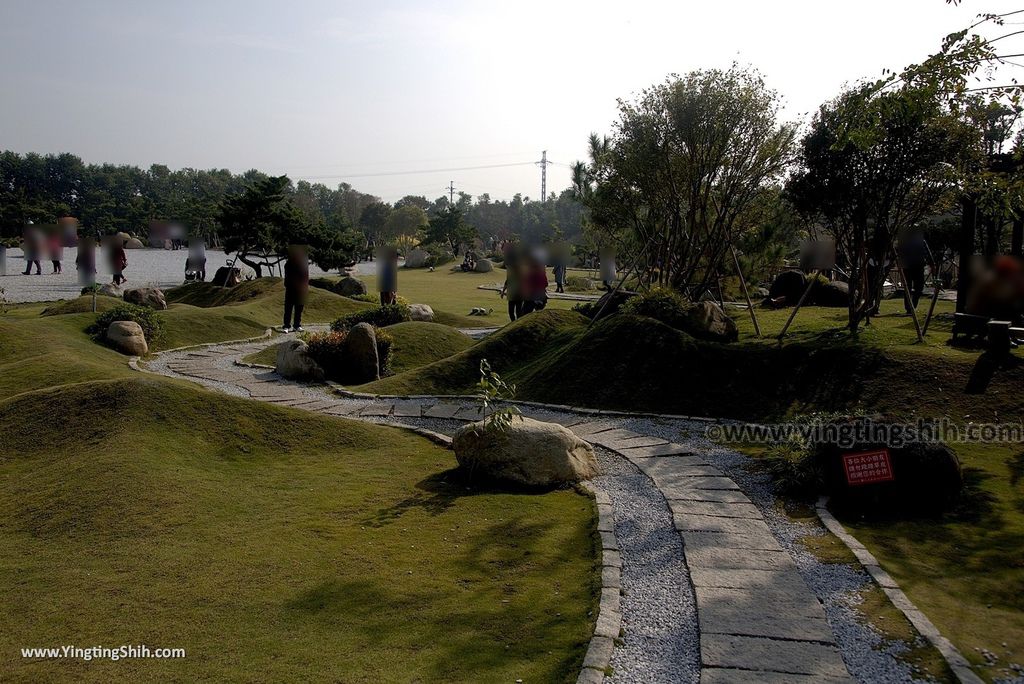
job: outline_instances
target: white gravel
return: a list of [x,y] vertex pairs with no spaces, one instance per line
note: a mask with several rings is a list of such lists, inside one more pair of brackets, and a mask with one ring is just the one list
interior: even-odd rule
[[[0,286],[5,292],[4,297],[10,302],[26,302],[51,301],[78,297],[81,290],[75,265],[77,248],[65,248],[63,252],[63,274],[51,274],[52,267],[49,261],[41,260],[42,275],[22,275],[26,263],[19,248],[7,249],[6,275],[0,275]],[[124,288],[148,286],[167,288],[181,285],[184,280],[184,266],[188,250],[137,249],[127,251],[128,265],[124,275],[129,279]],[[222,251],[210,249],[207,253],[207,280],[211,279],[218,268],[227,264],[228,256]],[[98,252],[96,282],[106,283],[111,281],[111,273]],[[375,262],[357,264],[354,273],[372,275],[375,271]],[[317,277],[330,274],[311,264],[310,277]],[[243,265],[238,264],[245,271],[249,269]]]

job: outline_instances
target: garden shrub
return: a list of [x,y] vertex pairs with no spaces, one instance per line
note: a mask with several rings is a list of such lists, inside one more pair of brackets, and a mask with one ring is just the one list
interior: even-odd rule
[[331,331],[346,331],[360,323],[368,323],[379,328],[411,320],[410,308],[408,304],[400,301],[399,303],[379,306],[345,315],[334,321],[331,325]]
[[570,291],[588,291],[594,289],[594,283],[589,277],[573,275],[566,278],[565,283],[566,289]]
[[98,339],[105,339],[106,333],[111,324],[116,321],[133,321],[140,325],[148,343],[159,338],[163,327],[163,319],[153,308],[126,303],[122,303],[98,315],[96,320],[86,331]]
[[[336,331],[307,333],[302,336],[307,345],[307,351],[310,356],[323,370],[327,378],[340,382],[346,382],[349,378],[346,353],[346,342],[348,334],[348,329]],[[377,345],[379,373],[382,377],[390,373],[394,341],[393,335],[377,327],[375,331]]]
[[690,305],[682,296],[673,290],[666,288],[655,288],[647,292],[631,298],[621,305],[619,312],[650,317],[677,329],[685,330],[687,326],[687,311]]
[[447,247],[438,243],[420,244],[418,248],[425,251],[429,254],[424,263],[424,267],[439,267],[453,261],[454,257]]

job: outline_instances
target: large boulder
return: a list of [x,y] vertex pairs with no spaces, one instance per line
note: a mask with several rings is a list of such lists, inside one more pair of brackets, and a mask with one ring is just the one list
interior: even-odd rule
[[124,245],[125,249],[143,249],[145,246],[142,241],[136,238],[129,238]]
[[817,285],[813,290],[814,303],[819,306],[826,307],[846,308],[849,304],[849,300],[850,296],[848,283],[840,281],[830,281],[830,282]]
[[807,282],[806,277],[803,272],[795,270],[784,271],[778,275],[769,288],[768,298],[774,300],[782,299],[782,303],[786,305],[795,305],[799,300],[807,286]]
[[718,304],[710,301],[702,301],[688,308],[684,318],[684,330],[696,338],[718,342],[735,342],[738,337],[738,329],[736,324],[721,308]]
[[126,354],[137,356],[145,356],[148,352],[148,345],[143,330],[139,324],[133,321],[113,321],[106,331],[106,339],[119,351]]
[[[120,298],[122,297],[122,291],[119,286],[110,283],[106,283],[99,286],[97,293],[103,295]],[[86,292],[83,289],[83,294]]]
[[334,292],[343,296],[350,297],[367,294],[367,287],[364,282],[356,278],[350,276],[346,276],[337,282],[332,289]]
[[218,268],[211,282],[212,285],[220,287],[233,287],[237,285],[241,282],[241,270],[236,267],[223,266]]
[[477,259],[475,266],[474,271],[480,273],[487,273],[491,272],[495,269],[491,260],[485,258]]
[[410,305],[410,316],[412,321],[431,322],[434,320],[434,311],[429,305],[423,304],[417,304],[415,303]]
[[346,381],[352,384],[361,384],[374,381],[379,379],[379,361],[376,334],[373,326],[364,322],[356,325],[350,329],[346,338],[343,353],[346,365]]
[[281,376],[289,379],[322,381],[325,373],[309,354],[307,345],[303,340],[291,339],[279,344],[277,349],[275,370]]
[[605,318],[617,312],[624,303],[637,294],[623,290],[614,291],[607,292],[601,296],[599,300],[593,303],[592,309],[596,320]]
[[599,471],[594,452],[591,446],[566,428],[558,424],[541,422],[528,418],[516,418],[507,429],[487,428],[482,421],[466,425],[455,433],[452,445],[459,464],[472,476],[530,487],[546,488],[576,482],[594,477]]
[[427,264],[430,255],[427,251],[417,248],[412,250],[411,250],[405,259],[404,268],[424,268]]
[[[949,510],[956,504],[963,490],[964,480],[960,464],[955,452],[949,446],[937,441],[919,441],[905,440],[894,446],[879,442],[859,440],[838,444],[834,440],[820,442],[811,447],[815,465],[834,508],[858,516],[885,516],[896,515],[902,517],[933,516]],[[843,455],[876,451],[881,449],[888,449],[892,470],[892,480],[851,486],[847,481]],[[822,432],[843,435],[841,431],[829,426]],[[855,424],[851,422],[834,424],[841,429]],[[901,436],[906,437],[905,426],[896,426],[902,430]],[[870,426],[875,429],[880,427],[877,422]]]
[[123,298],[126,302],[159,310],[166,310],[168,307],[164,293],[158,288],[143,287],[126,290],[124,293]]

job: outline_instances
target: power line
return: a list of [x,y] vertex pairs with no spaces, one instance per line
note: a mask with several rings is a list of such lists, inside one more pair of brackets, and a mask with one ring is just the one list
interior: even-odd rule
[[522,162],[461,167],[453,167],[429,169],[423,169],[403,171],[393,171],[372,173],[354,174],[342,174],[319,176],[303,176],[304,179],[311,180],[331,179],[340,178],[360,178],[394,176],[411,175],[433,173],[480,170],[534,165],[536,162],[529,161],[527,162]]

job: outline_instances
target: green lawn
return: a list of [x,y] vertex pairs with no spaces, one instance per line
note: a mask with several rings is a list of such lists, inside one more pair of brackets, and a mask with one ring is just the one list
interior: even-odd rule
[[[490,273],[473,273],[453,272],[446,266],[431,272],[426,269],[399,269],[398,280],[398,293],[413,303],[425,303],[434,308],[437,322],[458,327],[479,327],[500,326],[507,323],[507,300],[500,298],[496,291],[478,289],[482,285],[500,285],[504,282],[505,272],[499,268]],[[568,309],[575,305],[574,301],[550,299],[548,303],[550,309]],[[473,307],[481,307],[494,310],[488,317],[467,316]],[[371,294],[377,294],[375,276],[362,276]]]
[[[93,314],[38,315],[43,306],[23,306],[0,318],[0,597],[0,681],[284,681],[574,681],[593,625],[598,573],[592,502],[570,490],[538,495],[470,489],[457,477],[451,452],[403,431],[227,397],[195,386],[128,370],[125,357],[95,343],[83,333]],[[255,328],[274,307],[256,300],[211,308],[176,304],[165,313],[171,346],[237,335],[234,324]],[[35,661],[20,659],[19,647],[78,645],[185,647],[185,660]]]
[[[842,520],[849,530],[875,554],[919,608],[959,647],[962,653],[990,679],[1008,675],[1000,670],[1012,663],[1024,664],[1024,459],[1020,445],[954,445],[963,464],[968,487],[966,500],[960,509],[940,520],[866,522],[855,520]],[[1000,657],[997,667],[989,668],[976,648],[986,648]]]

